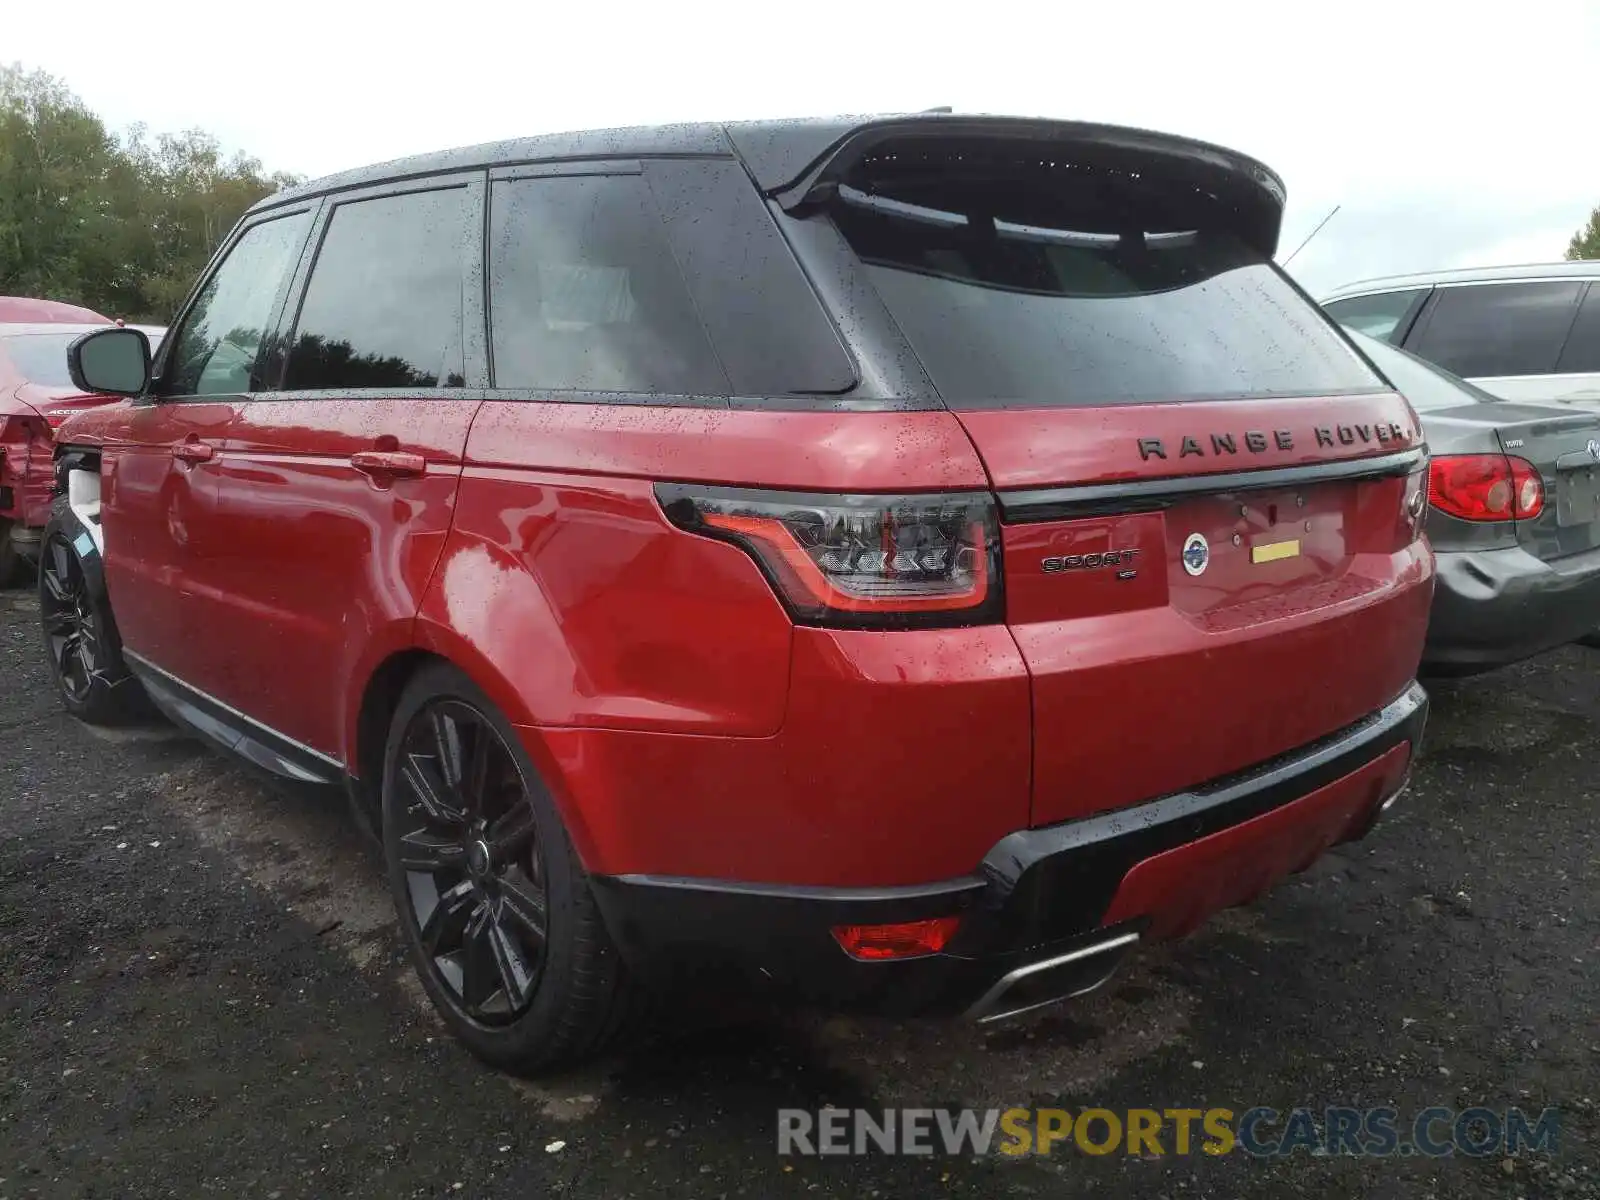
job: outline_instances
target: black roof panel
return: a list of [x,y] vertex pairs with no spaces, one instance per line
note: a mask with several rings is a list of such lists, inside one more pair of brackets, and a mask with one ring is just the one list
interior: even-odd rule
[[1177,154],[1250,176],[1282,200],[1282,183],[1275,174],[1254,159],[1222,147],[1182,137],[1129,128],[1064,121],[976,115],[932,111],[919,113],[630,127],[545,135],[483,144],[390,161],[321,178],[259,201],[253,211],[321,194],[416,176],[525,162],[663,156],[724,156],[737,153],[761,188],[769,193],[792,183],[819,159],[860,133],[868,138],[905,131],[967,133],[991,128],[998,133],[1149,148]]
[[526,162],[684,155],[695,156],[731,156],[733,152],[721,125],[710,123],[631,127],[543,135],[488,143],[397,159],[319,178],[263,199],[250,210],[255,211],[333,191],[353,189],[410,177]]

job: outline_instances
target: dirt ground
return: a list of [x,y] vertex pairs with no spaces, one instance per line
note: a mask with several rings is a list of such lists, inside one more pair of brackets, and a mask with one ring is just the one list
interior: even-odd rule
[[[1600,652],[1575,647],[1493,676],[1437,687],[1426,755],[1411,788],[1375,835],[1178,945],[1146,950],[1104,992],[984,1032],[962,1023],[860,1021],[792,1013],[664,1021],[643,1044],[572,1077],[530,1085],[486,1070],[444,1034],[401,958],[379,869],[338,806],[276,789],[164,726],[106,735],[66,718],[47,689],[30,594],[0,593],[0,1196],[478,1197],[781,1196],[1600,1197],[1600,891],[1598,887]],[[1253,1107],[1561,1108],[1558,1153],[1486,1159],[1087,1155],[1060,1151],[1047,1158],[782,1158],[776,1152],[777,1109],[865,1106]]]

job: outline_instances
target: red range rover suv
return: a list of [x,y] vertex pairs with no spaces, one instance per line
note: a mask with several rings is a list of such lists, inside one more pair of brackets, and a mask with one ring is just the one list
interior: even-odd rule
[[646,982],[754,983],[807,1003],[999,1018],[1096,986],[1137,940],[1174,936],[1366,831],[1402,787],[1422,734],[1427,700],[1415,682],[1432,588],[1419,423],[1408,405],[1273,263],[1285,193],[1269,169],[1227,149],[1154,133],[1065,122],[928,114],[880,119],[681,126],[542,137],[457,150],[347,173],[268,198],[246,214],[206,271],[154,360],[134,329],[87,334],[68,355],[78,386],[129,397],[64,425],[40,590],[45,641],[68,708],[90,720],[114,720],[142,698],[273,773],[344,787],[381,837],[403,932],[427,990],[464,1042],[492,1062],[527,1071],[593,1052]]

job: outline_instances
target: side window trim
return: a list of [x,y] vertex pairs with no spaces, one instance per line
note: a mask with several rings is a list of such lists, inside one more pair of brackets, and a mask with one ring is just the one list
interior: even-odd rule
[[1413,300],[1399,319],[1389,341],[1394,345],[1401,346],[1410,335],[1412,329],[1419,319],[1424,308],[1429,306],[1437,289],[1431,285],[1422,290]]
[[[348,399],[380,394],[386,398],[417,398],[444,391],[453,397],[470,398],[488,387],[487,275],[488,203],[487,172],[479,170],[408,178],[324,196],[304,246],[301,257],[275,326],[273,378],[260,390],[276,399],[310,400],[334,396]],[[307,389],[287,392],[282,389],[293,339],[301,318],[311,277],[336,211],[343,204],[388,197],[464,188],[469,212],[464,231],[461,330],[464,384],[460,389]]]
[[286,364],[289,330],[286,321],[290,313],[298,313],[313,260],[332,209],[325,196],[318,199],[315,213],[286,288],[274,310],[270,333],[264,341],[262,354],[257,364],[261,385],[255,394],[277,393]]
[[1588,374],[1584,371],[1564,372],[1563,368],[1573,333],[1576,329],[1580,317],[1591,300],[1600,306],[1600,283],[1589,281],[1579,296],[1573,312],[1572,320],[1569,325],[1556,358],[1552,374]]
[[1437,286],[1429,290],[1403,339],[1396,340],[1394,344],[1415,353],[1432,320],[1438,305],[1440,290]]
[[[183,303],[176,318],[172,321],[157,353],[149,394],[152,401],[159,403],[184,403],[188,394],[168,394],[165,388],[165,374],[199,298],[241,241],[252,231],[273,221],[308,214],[311,218],[300,245],[299,261],[304,262],[307,247],[315,234],[324,204],[324,197],[314,197],[305,202],[265,211],[253,219],[242,219],[215,252]],[[259,376],[265,355],[279,325],[286,302],[293,293],[295,273],[291,272],[274,299],[262,341],[251,369],[251,376],[258,384],[257,391],[265,390],[266,381]]]
[[1569,341],[1589,292],[1594,285],[1590,284],[1579,291],[1572,306],[1568,322],[1548,372],[1542,373],[1547,375],[1558,372]]

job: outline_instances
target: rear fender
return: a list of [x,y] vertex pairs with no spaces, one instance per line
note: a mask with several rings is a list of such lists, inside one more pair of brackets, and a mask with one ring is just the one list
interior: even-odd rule
[[[507,673],[503,657],[486,652],[475,640],[464,636],[442,618],[443,609],[436,577],[415,624],[415,645],[460,669],[476,684],[522,736],[522,742],[556,804],[581,861],[588,863],[598,861],[595,842],[557,757],[550,750],[523,695]],[[353,716],[347,727],[349,740],[356,737],[357,721]]]

